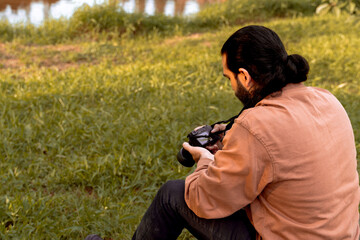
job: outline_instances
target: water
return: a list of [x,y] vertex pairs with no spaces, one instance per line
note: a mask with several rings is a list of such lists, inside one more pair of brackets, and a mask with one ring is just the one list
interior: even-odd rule
[[[52,18],[57,19],[61,17],[70,18],[74,11],[85,3],[91,6],[95,4],[101,4],[109,0],[0,0],[0,18],[6,18],[10,23],[29,22],[36,25],[41,24],[45,19]],[[116,2],[128,12],[142,12],[151,15],[157,13],[163,13],[167,15],[189,15],[198,12],[202,6],[210,1],[215,1],[213,0],[111,0]]]

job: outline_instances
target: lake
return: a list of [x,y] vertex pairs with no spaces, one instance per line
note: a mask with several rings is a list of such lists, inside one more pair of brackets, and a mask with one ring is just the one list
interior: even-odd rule
[[[41,24],[45,19],[52,18],[57,19],[61,17],[70,18],[75,10],[85,4],[92,6],[96,4],[102,4],[110,0],[0,0],[0,19],[7,19],[10,23],[29,22],[36,25]],[[184,16],[193,14],[197,12],[205,5],[212,2],[217,1],[218,0],[111,0],[122,6],[125,11],[130,12],[139,12],[151,15],[157,13],[161,13],[172,16],[175,15],[184,15]]]

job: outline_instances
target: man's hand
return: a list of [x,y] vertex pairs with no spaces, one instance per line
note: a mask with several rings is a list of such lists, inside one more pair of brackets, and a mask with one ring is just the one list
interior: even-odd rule
[[189,152],[192,156],[194,160],[196,163],[198,162],[200,158],[205,158],[209,159],[214,160],[214,155],[208,150],[204,148],[200,147],[194,147],[189,144],[190,143],[184,142],[183,144],[183,148]]
[[211,132],[214,133],[215,132],[222,131],[226,129],[227,124],[215,124]]
[[[224,136],[224,133],[219,134],[219,135],[221,138],[222,139],[218,141],[213,145],[205,147],[213,154],[215,154],[217,151],[222,149],[223,147],[223,145],[221,141]],[[212,130],[211,132],[214,133],[216,132],[225,130],[227,125],[225,124],[216,124]]]

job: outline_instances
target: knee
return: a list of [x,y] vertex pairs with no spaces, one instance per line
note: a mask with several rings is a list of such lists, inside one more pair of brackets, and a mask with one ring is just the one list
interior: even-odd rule
[[162,202],[172,203],[185,201],[184,198],[185,185],[185,181],[183,180],[171,180],[162,185],[157,194],[157,197],[160,197],[162,200]]

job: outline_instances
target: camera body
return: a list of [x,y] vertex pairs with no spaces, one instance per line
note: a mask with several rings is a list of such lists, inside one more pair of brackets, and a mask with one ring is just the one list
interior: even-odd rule
[[[192,146],[201,147],[206,148],[204,147],[214,145],[217,141],[221,139],[219,133],[222,133],[222,131],[214,133],[211,133],[212,127],[213,126],[207,125],[195,130],[188,134],[189,144]],[[186,150],[182,148],[181,148],[177,155],[177,159],[183,166],[187,167],[191,167],[196,163],[193,159],[191,154]]]

